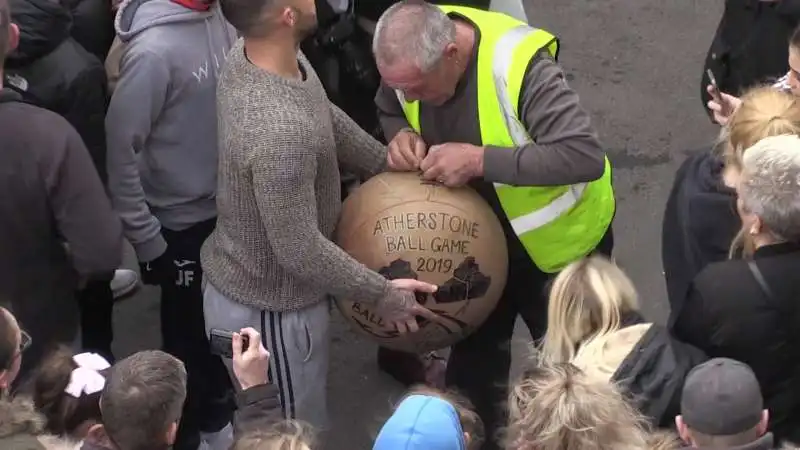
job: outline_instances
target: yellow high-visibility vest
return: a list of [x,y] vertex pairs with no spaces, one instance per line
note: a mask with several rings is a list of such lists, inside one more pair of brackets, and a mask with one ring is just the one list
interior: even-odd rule
[[[615,202],[611,180],[611,165],[606,157],[604,176],[592,182],[561,186],[513,186],[495,183],[494,187],[502,207],[516,234],[534,263],[544,272],[553,273],[592,252],[608,230],[615,212]],[[479,29],[480,37],[477,60],[477,78],[478,112],[482,145],[514,148],[532,142],[525,125],[519,118],[519,102],[523,79],[530,61],[545,48],[553,58],[557,58],[559,47],[558,38],[544,30],[532,28],[523,22],[504,14],[457,6],[439,6],[446,13],[459,15],[471,22]],[[406,102],[401,91],[397,91],[406,119],[414,130],[421,135],[419,101]]]

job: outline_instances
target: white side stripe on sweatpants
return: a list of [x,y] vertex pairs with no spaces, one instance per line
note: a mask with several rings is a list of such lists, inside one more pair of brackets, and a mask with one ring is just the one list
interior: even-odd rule
[[281,313],[275,312],[261,311],[261,334],[263,342],[270,352],[270,375],[272,380],[279,388],[279,396],[284,413],[286,419],[296,419],[295,403],[290,366],[285,344],[283,337],[283,330],[281,317]]

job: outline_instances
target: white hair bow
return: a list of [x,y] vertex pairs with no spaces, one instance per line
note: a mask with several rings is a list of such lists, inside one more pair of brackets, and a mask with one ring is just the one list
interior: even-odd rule
[[73,397],[78,398],[85,394],[90,395],[101,391],[104,387],[105,383],[105,378],[98,372],[109,368],[110,364],[100,355],[93,353],[82,353],[73,357],[73,361],[79,366],[72,371],[69,383],[64,392]]

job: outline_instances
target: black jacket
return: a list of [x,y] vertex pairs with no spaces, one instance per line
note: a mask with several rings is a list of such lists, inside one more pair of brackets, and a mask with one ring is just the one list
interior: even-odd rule
[[778,440],[800,441],[800,325],[800,244],[778,244],[757,249],[753,259],[772,294],[770,299],[745,260],[731,260],[708,265],[695,279],[680,310],[676,312],[674,331],[677,337],[700,348],[711,357],[726,357],[744,362],[752,368],[760,383],[765,402],[765,408],[769,409],[771,429]]
[[73,19],[71,35],[82,47],[97,57],[99,61],[104,61],[115,37],[114,21],[115,15],[111,8],[111,0],[64,0],[64,4],[69,8]]
[[[688,157],[677,171],[665,210],[662,229],[662,260],[670,306],[672,311],[678,310],[694,277],[708,264],[725,260],[732,240],[740,228],[741,223],[736,212],[736,201],[735,192],[723,184],[721,174],[724,165],[711,148]],[[669,324],[675,319],[671,314]]]
[[711,69],[722,91],[738,96],[745,90],[758,84],[771,83],[788,72],[788,39],[800,20],[800,0],[780,0],[773,2],[767,2],[756,0],[726,0],[724,12],[706,58],[702,76],[701,89],[701,97],[704,109],[708,112],[706,105],[710,98],[706,91],[709,80],[706,74],[706,69]]
[[[377,21],[382,13],[399,0],[370,0],[368,1],[356,1],[355,11],[357,15],[365,17],[371,20]],[[430,3],[445,5],[452,5],[467,6],[481,9],[488,10],[491,0],[434,0]]]
[[86,50],[71,37],[72,18],[70,12],[58,3],[51,0],[10,0],[12,21],[20,28],[20,40],[17,49],[8,56],[5,67],[6,73],[16,89],[24,92],[29,100],[64,117],[78,132],[88,149],[102,180],[105,180],[105,137],[104,120],[107,103],[107,86],[105,70],[100,60]]
[[[85,277],[111,272],[120,265],[122,253],[122,230],[118,216],[114,213],[82,141],[73,128],[61,117],[50,111],[21,102],[17,93],[4,89],[0,93],[0,193],[0,295],[0,305],[11,309],[23,328],[33,337],[32,344],[22,360],[25,371],[37,365],[50,346],[57,343],[72,345],[78,333],[79,313],[75,295],[78,275]],[[66,253],[65,243],[69,245],[70,255]]]
[[707,360],[706,356],[696,348],[676,340],[660,325],[653,324],[638,341],[614,373],[612,379],[631,399],[639,411],[651,420],[654,425],[663,428],[673,428],[675,415],[680,414],[680,399],[686,374],[695,366]]
[[[771,433],[767,433],[756,440],[750,443],[744,445],[728,447],[724,450],[771,450],[781,448],[774,445],[774,438]],[[686,450],[712,450],[712,447],[694,447],[688,446],[683,448]],[[795,448],[792,446],[788,447],[784,447],[785,450],[789,450]]]

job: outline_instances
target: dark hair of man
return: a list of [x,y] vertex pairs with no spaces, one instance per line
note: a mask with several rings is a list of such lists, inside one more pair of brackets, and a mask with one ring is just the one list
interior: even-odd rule
[[239,33],[243,38],[263,38],[268,36],[270,31],[269,20],[269,11],[286,0],[219,0],[221,11],[226,19]]
[[167,448],[166,433],[170,425],[179,420],[186,395],[186,372],[182,363],[172,356],[161,351],[152,350],[139,352],[115,364],[110,371],[100,402],[104,426],[109,437],[120,450],[151,450]]
[[[17,340],[17,328],[14,324],[10,313],[4,308],[0,308],[0,371],[8,370],[11,366],[19,350],[19,346]],[[5,0],[0,0],[0,5],[7,4]]]
[[0,57],[4,59],[8,52],[9,40],[10,14],[8,0],[0,0]]

